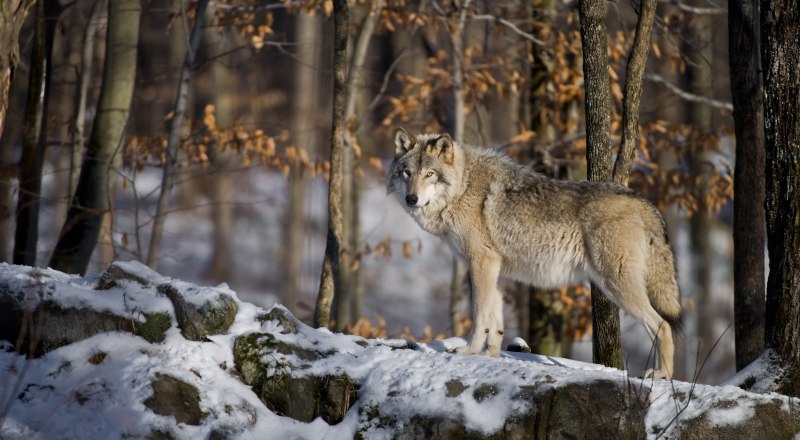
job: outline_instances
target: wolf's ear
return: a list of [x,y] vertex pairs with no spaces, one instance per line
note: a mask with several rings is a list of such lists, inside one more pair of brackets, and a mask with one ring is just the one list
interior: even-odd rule
[[454,148],[452,139],[449,134],[443,134],[427,147],[427,152],[432,155],[438,157],[448,165],[452,165],[454,158]]
[[411,135],[403,128],[399,127],[395,134],[395,157],[399,157],[403,155],[411,149],[413,144]]

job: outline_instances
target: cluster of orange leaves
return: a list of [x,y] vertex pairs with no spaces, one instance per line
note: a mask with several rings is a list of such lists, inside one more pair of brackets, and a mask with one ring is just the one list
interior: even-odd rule
[[577,286],[563,287],[557,290],[558,298],[564,306],[564,313],[568,318],[566,321],[566,332],[573,341],[578,341],[582,339],[586,336],[591,336],[592,330],[591,295],[590,289],[582,284]]
[[[372,245],[365,243],[363,247],[351,256],[350,270],[355,271],[360,268],[362,259],[371,255],[376,260],[382,259],[387,260],[391,259],[393,254],[392,249],[394,241],[391,237],[387,235],[381,241],[376,244]],[[422,251],[422,242],[417,240],[416,247],[413,242],[408,240],[399,241],[403,258],[408,259],[412,258],[415,247],[418,254]]]
[[[220,34],[227,32],[231,29],[235,29],[243,41],[247,41],[254,49],[258,50],[264,47],[267,37],[274,34],[273,26],[274,18],[273,13],[258,6],[263,3],[255,0],[228,0],[219,4],[212,9],[213,15],[211,26],[217,29]],[[284,0],[284,4],[289,9],[292,5],[291,0]]]
[[[209,104],[205,107],[202,121],[194,121],[192,133],[181,141],[179,149],[182,158],[181,165],[196,165],[204,167],[210,165],[209,149],[212,144],[218,154],[234,153],[241,167],[257,165],[280,170],[287,178],[294,169],[302,175],[313,177],[322,176],[327,180],[331,164],[327,161],[312,160],[305,149],[288,143],[289,133],[285,131],[275,136],[269,135],[260,129],[248,130],[237,124],[224,129],[217,126],[214,106]],[[124,151],[124,165],[141,171],[145,166],[162,166],[166,160],[167,142],[166,136],[132,136],[127,139]]]

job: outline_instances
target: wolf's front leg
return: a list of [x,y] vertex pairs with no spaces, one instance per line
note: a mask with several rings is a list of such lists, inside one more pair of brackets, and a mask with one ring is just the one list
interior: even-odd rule
[[499,356],[503,333],[502,296],[499,291],[497,285],[501,267],[501,258],[496,255],[488,255],[472,259],[470,266],[472,281],[472,296],[474,321],[472,337],[468,346],[458,351],[467,354],[475,354],[482,353],[495,357]]

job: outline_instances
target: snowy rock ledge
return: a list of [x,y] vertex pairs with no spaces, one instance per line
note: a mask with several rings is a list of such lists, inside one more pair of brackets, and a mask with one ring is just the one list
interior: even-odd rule
[[[137,263],[114,263],[97,277],[80,277],[22,266],[0,265],[0,339],[7,350],[0,352],[0,439],[103,438],[191,439],[446,438],[683,438],[688,439],[795,438],[800,431],[800,400],[776,394],[755,394],[733,386],[720,387],[630,378],[623,372],[590,364],[523,353],[506,353],[499,359],[448,354],[447,349],[464,341],[454,339],[425,345],[399,340],[370,340],[307,327],[279,305],[265,310],[240,301],[227,286],[201,287],[164,277]],[[27,360],[20,352],[37,356]]]

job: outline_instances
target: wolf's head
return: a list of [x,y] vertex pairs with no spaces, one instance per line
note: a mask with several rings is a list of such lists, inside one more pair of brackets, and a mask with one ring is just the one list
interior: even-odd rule
[[413,136],[401,127],[395,134],[395,154],[387,180],[387,194],[394,194],[407,211],[416,217],[428,212],[436,212],[442,209],[449,200],[453,185],[460,178],[457,168],[457,147],[448,134],[422,134]]

